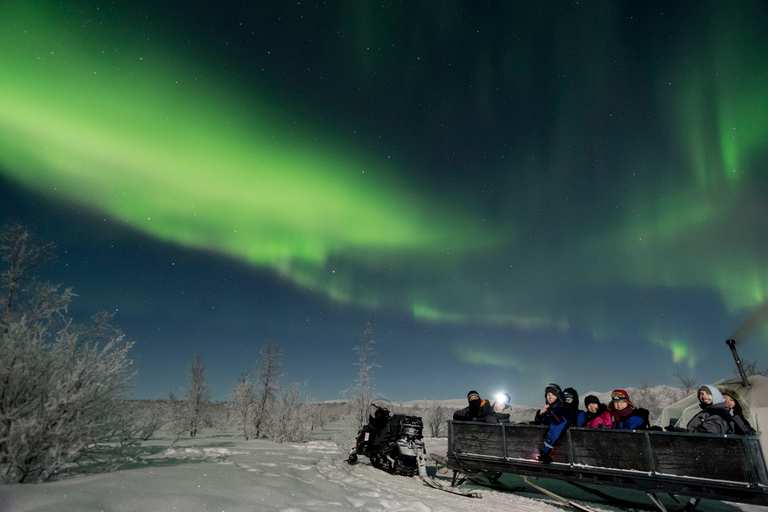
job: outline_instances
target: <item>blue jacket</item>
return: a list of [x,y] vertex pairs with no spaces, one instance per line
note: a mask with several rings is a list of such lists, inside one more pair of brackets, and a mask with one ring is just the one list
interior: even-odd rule
[[534,423],[538,424],[547,425],[550,427],[541,450],[545,453],[549,453],[555,443],[563,433],[574,421],[571,408],[564,401],[560,395],[549,407],[542,415],[540,411],[537,411]]
[[614,424],[614,429],[623,429],[630,430],[647,429],[649,425],[649,414],[648,410],[641,408],[635,408],[630,415],[626,416],[623,420]]

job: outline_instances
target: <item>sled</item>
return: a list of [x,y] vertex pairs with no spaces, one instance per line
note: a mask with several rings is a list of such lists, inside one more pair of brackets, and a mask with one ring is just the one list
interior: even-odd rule
[[723,501],[731,501],[767,506],[768,502],[768,473],[759,437],[747,436],[576,428],[568,429],[551,452],[553,463],[545,464],[536,459],[548,429],[544,426],[524,424],[513,425],[450,421],[448,431],[448,447],[445,465],[469,478],[497,473],[512,473],[527,479],[531,477],[557,479],[571,483],[605,498],[605,494],[584,485],[593,484],[642,490],[662,512],[666,509],[658,497],[659,493],[691,498],[685,509],[691,512],[701,498]]

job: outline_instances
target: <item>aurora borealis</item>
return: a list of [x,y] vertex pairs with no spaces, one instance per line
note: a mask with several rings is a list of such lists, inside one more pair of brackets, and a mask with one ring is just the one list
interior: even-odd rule
[[[723,341],[768,300],[767,178],[768,150],[768,10],[761,2],[626,5],[617,3],[353,2],[324,3],[212,2],[79,2],[11,2],[0,7],[0,205],[3,223],[21,221],[59,246],[59,265],[49,278],[75,288],[81,314],[115,309],[117,322],[134,339],[141,366],[136,396],[161,398],[182,385],[187,361],[199,350],[207,357],[216,394],[223,399],[239,374],[250,369],[264,340],[284,346],[286,380],[307,380],[316,399],[333,399],[355,379],[354,351],[371,313],[376,320],[378,390],[394,400],[462,397],[467,389],[508,390],[516,403],[537,403],[546,381],[575,387],[581,392],[651,384],[674,384],[677,370],[708,383],[733,373]],[[767,361],[765,327],[739,345],[743,359]]]

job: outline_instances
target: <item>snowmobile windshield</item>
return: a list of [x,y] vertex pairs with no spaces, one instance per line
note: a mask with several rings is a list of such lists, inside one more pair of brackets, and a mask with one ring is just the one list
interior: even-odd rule
[[367,412],[369,418],[374,418],[379,417],[383,415],[389,416],[394,414],[392,403],[388,400],[381,398],[372,401],[368,408]]

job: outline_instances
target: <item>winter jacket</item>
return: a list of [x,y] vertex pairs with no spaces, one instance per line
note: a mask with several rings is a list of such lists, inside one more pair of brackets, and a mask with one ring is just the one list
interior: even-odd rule
[[580,412],[577,421],[578,426],[588,428],[613,428],[611,416],[607,409],[606,405],[601,403],[602,404],[598,404],[598,408],[597,412],[593,413],[588,410],[585,412]]
[[537,411],[534,422],[536,424],[540,424],[549,426],[549,430],[542,447],[541,451],[548,454],[556,442],[564,432],[574,421],[570,407],[563,401],[562,392],[555,401],[549,405],[548,409],[542,413],[541,410]]
[[735,401],[735,405],[734,409],[730,411],[734,424],[734,433],[738,435],[757,435],[757,432],[751,426],[747,418],[749,417],[749,404],[742,396],[736,388],[724,387],[722,386],[718,388],[722,395],[728,395]]
[[577,391],[573,388],[567,388],[563,390],[563,395],[570,394],[573,400],[570,404],[564,400],[564,404],[571,407],[571,413],[573,420],[573,424],[576,425],[578,424],[577,420],[578,416],[584,412],[579,409],[579,395]]
[[728,434],[734,433],[734,422],[728,410],[727,406],[723,403],[707,405],[703,410],[696,414],[689,422],[686,427],[686,431],[694,433],[705,433]]
[[[645,409],[629,406],[621,411],[615,410],[611,413],[612,424],[612,428],[616,429],[635,430],[647,429],[650,425],[649,418],[649,411]],[[629,413],[622,412],[629,410]]]
[[478,400],[472,400],[466,408],[456,411],[453,416],[454,421],[475,421],[493,423],[497,423],[498,421],[491,405],[489,401],[485,399],[480,399]]
[[722,395],[718,389],[713,386],[702,386],[707,387],[710,391],[713,397],[712,404],[699,403],[702,410],[691,419],[686,426],[686,431],[693,433],[704,433],[727,434],[734,433],[734,422],[728,408],[723,401]]
[[500,423],[509,423],[512,411],[510,407],[507,406],[499,411],[494,410],[494,414]]
[[734,433],[738,435],[747,435],[751,436],[758,435],[754,428],[752,428],[749,422],[741,415],[732,415],[734,426]]

